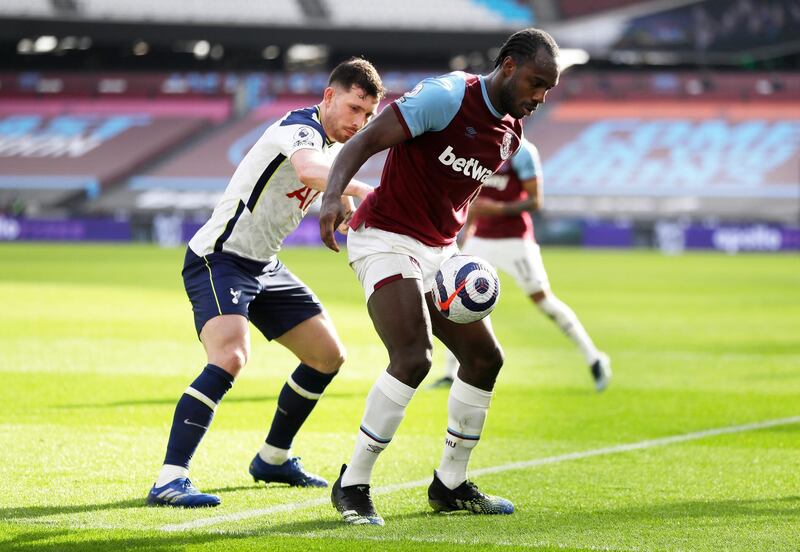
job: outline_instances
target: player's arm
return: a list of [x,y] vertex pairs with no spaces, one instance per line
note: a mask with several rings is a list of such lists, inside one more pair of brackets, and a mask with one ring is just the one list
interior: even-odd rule
[[522,188],[528,193],[528,198],[517,205],[512,204],[508,206],[509,210],[519,209],[517,213],[508,213],[511,214],[516,214],[520,213],[524,210],[533,211],[541,209],[543,205],[543,192],[544,176],[540,156],[538,150],[533,144],[528,141],[523,139],[519,149],[512,159],[512,166],[521,181]]
[[502,202],[479,197],[470,209],[478,216],[515,216],[527,211],[539,210],[542,205],[543,194],[541,161],[537,150],[534,145],[524,140],[519,149],[511,159],[511,168],[521,181],[522,188],[528,192],[528,198],[518,201]]
[[374,154],[407,140],[407,135],[394,110],[390,107],[385,109],[368,125],[345,144],[336,158],[329,172],[326,192],[323,198],[320,214],[320,232],[322,240],[328,248],[338,252],[339,248],[334,236],[334,230],[345,217],[340,199],[352,178],[366,161]]
[[505,202],[479,197],[472,205],[469,213],[478,216],[514,216],[526,211],[533,211],[541,208],[541,188],[538,177],[535,177],[522,181],[522,186],[528,192],[529,197],[523,200]]
[[541,178],[537,176],[533,178],[522,181],[522,186],[528,193],[529,199],[532,203],[530,210],[536,211],[543,208],[543,188]]
[[468,212],[466,221],[462,229],[459,233],[457,237],[457,246],[461,249],[466,241],[471,238],[475,231],[475,221],[476,215],[471,208]]
[[[301,183],[309,188],[320,191],[326,191],[327,181],[331,166],[326,157],[315,149],[305,148],[298,150],[291,156],[290,160]],[[352,179],[343,190],[344,195],[352,196],[363,199],[372,191],[372,187],[362,182]]]

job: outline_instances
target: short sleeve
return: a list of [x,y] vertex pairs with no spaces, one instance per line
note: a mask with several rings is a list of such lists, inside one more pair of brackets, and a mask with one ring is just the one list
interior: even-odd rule
[[274,142],[283,155],[289,158],[299,149],[314,149],[322,152],[325,142],[324,131],[320,123],[310,114],[305,113],[306,109],[298,112],[292,112],[273,129],[275,133],[273,137]]
[[542,173],[540,157],[537,148],[531,143],[524,139],[518,150],[512,158],[512,167],[520,180],[528,180],[535,177],[541,177]]
[[426,132],[443,130],[455,116],[460,108],[465,92],[466,73],[460,72],[454,72],[443,76],[425,79],[409,92],[404,95],[392,104],[399,115],[410,137],[416,137]]

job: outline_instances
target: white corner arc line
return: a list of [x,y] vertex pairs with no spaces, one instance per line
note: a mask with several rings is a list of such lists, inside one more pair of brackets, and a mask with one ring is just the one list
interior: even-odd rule
[[[664,437],[576,452],[483,468],[469,471],[471,476],[477,476],[535,467],[598,456],[615,454],[663,446],[717,436],[757,430],[800,423],[800,416],[789,417],[733,426],[721,427]],[[170,524],[160,527],[160,531],[169,532],[185,531],[216,525],[222,523],[239,521],[272,514],[308,508],[328,503],[330,499],[325,497],[293,503],[282,504],[266,508],[249,510],[176,524]],[[372,490],[372,494],[385,494],[425,486],[430,483],[430,478],[378,487]]]

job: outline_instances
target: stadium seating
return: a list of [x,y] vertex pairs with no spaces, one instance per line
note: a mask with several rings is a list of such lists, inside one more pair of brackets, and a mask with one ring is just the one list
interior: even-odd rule
[[[162,0],[139,0],[135,2],[122,2],[115,0],[81,0],[75,3],[74,17],[89,20],[130,21],[149,21],[165,23],[194,23],[241,24],[300,25],[304,21],[301,9],[295,0],[283,0],[279,2],[256,0],[183,0],[179,2],[166,2]],[[60,14],[48,0],[4,0],[0,5],[0,15],[30,17],[56,17]]]
[[[183,0],[179,2],[165,2],[161,0],[140,0],[136,2],[121,2],[117,0],[80,0],[69,15],[75,18],[96,21],[121,21],[193,24],[295,26],[302,26],[313,18],[315,24],[321,23],[341,27],[373,27],[415,29],[497,29],[532,24],[533,16],[529,7],[513,0],[444,0],[433,2],[426,0],[407,0],[401,3],[390,0],[321,0],[321,14],[305,14],[298,0],[265,1],[261,0]],[[0,15],[23,17],[58,17],[64,13],[45,0],[8,0],[0,4]]]
[[[799,119],[800,75],[788,73],[730,73],[574,71],[566,77],[537,116],[526,123],[526,134],[540,146],[547,174],[548,206],[553,213],[581,216],[618,214],[645,219],[676,215],[767,218],[789,221],[797,216],[796,166],[800,152],[796,143],[779,136],[793,136]],[[43,212],[68,202],[99,213],[153,213],[161,209],[203,213],[212,207],[238,163],[268,125],[289,110],[316,103],[326,82],[323,73],[258,75],[261,104],[241,117],[232,114],[232,96],[223,84],[236,75],[200,74],[117,74],[127,84],[124,93],[109,96],[96,91],[107,75],[58,76],[39,74],[44,82],[62,81],[60,91],[44,95],[35,91],[41,82],[24,75],[0,74],[0,207],[16,198],[37,203]],[[700,160],[678,140],[660,145],[645,142],[656,124],[664,135],[685,136],[688,128],[708,140],[696,149],[710,152]],[[129,121],[132,114],[141,116],[119,133],[80,153],[100,126]],[[746,157],[750,178],[743,182],[731,168],[742,164],[740,151],[751,151],[750,134],[772,145]],[[364,166],[357,177],[373,185],[378,184],[385,155],[377,155]],[[396,73],[386,75],[397,91],[409,88],[426,74]],[[674,175],[665,180],[653,175]]]
[[114,98],[99,99],[62,97],[29,99],[16,97],[0,101],[0,205],[22,201],[30,212],[49,212],[70,201],[84,202],[101,196],[108,187],[130,175],[145,164],[154,160],[195,136],[203,129],[230,116],[230,102],[226,99],[165,99],[157,100]]
[[361,0],[327,0],[332,23],[339,26],[417,28],[442,29],[488,29],[507,28],[532,23],[532,16],[529,11],[518,9],[514,10],[505,2],[490,3],[467,0],[444,0],[433,2],[426,0],[407,0],[400,2],[389,0],[374,0],[366,3]]
[[566,19],[590,15],[607,10],[625,7],[635,4],[641,4],[641,0],[593,0],[591,3],[584,0],[559,0],[557,3],[562,17]]
[[0,16],[13,16],[18,17],[41,18],[53,17],[55,14],[51,0],[4,0],[0,5]]

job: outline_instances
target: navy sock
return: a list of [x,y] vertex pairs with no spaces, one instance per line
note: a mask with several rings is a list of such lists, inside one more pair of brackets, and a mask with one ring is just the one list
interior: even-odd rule
[[337,373],[325,374],[320,372],[305,364],[301,363],[291,375],[282,389],[278,399],[278,404],[269,433],[266,439],[266,443],[272,446],[283,449],[290,449],[294,438],[296,434],[316,404],[324,390]]
[[175,411],[164,463],[188,468],[191,458],[210,425],[215,409],[225,394],[232,386],[234,380],[233,376],[218,366],[208,364],[201,373],[187,389],[178,401]]

